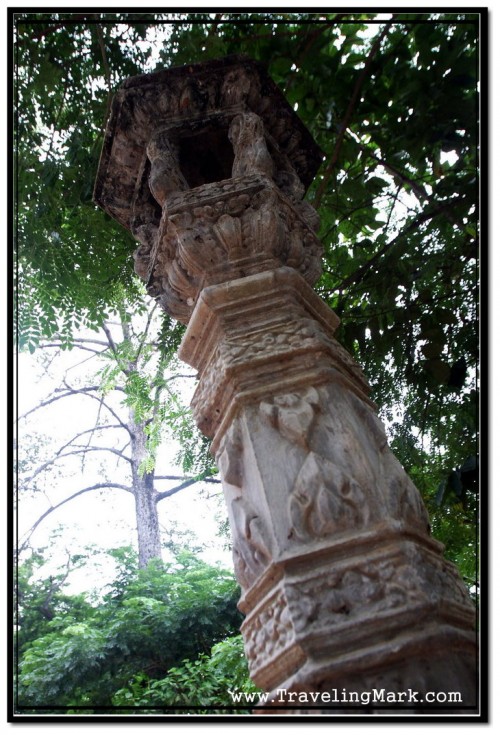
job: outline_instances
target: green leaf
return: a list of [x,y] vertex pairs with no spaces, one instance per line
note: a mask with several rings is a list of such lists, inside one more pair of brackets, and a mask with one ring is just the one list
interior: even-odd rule
[[376,176],[373,176],[368,179],[366,183],[366,187],[368,191],[376,196],[380,194],[385,188],[389,186],[389,182]]
[[442,353],[443,348],[443,344],[440,342],[430,342],[422,346],[422,352],[426,358],[432,359],[439,358]]
[[436,359],[430,359],[423,362],[423,366],[426,371],[430,374],[437,383],[443,384],[447,382],[449,378],[450,373],[450,369],[448,364],[442,360]]

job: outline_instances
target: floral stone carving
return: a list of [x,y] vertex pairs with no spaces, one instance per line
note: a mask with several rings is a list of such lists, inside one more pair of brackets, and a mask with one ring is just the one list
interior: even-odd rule
[[159,300],[160,304],[176,318],[186,323],[189,319],[199,294],[204,287],[285,265],[296,268],[309,283],[314,283],[320,275],[321,244],[292,202],[283,196],[279,188],[268,179],[256,173],[240,177],[207,185],[193,199],[193,191],[186,195],[167,196],[154,247],[142,246],[136,253],[136,270],[147,282],[148,292]]

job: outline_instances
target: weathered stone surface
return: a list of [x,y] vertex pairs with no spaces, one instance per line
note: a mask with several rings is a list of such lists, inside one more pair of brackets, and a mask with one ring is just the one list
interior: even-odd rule
[[[97,176],[94,195],[96,202],[127,229],[134,229],[134,220],[142,216],[143,205],[138,200],[151,166],[147,153],[147,147],[160,130],[165,132],[171,156],[165,167],[172,173],[172,161],[176,162],[174,179],[178,176],[177,165],[188,180],[189,188],[232,177],[232,150],[228,137],[230,125],[242,112],[252,113],[261,120],[260,134],[266,137],[269,153],[275,162],[277,184],[284,187],[287,179],[298,179],[305,188],[309,186],[322,160],[321,151],[262,65],[244,56],[236,55],[195,65],[163,70],[152,74],[135,76],[125,81],[114,98]],[[157,221],[161,214],[152,201]],[[236,137],[237,123],[234,123],[232,135]],[[240,156],[239,170],[244,166]],[[251,140],[251,148],[257,141]]]
[[[463,708],[477,708],[475,610],[455,567],[444,559],[442,546],[431,538],[427,514],[419,493],[390,450],[361,368],[334,338],[339,319],[311,289],[321,273],[321,245],[316,236],[317,214],[302,198],[322,158],[318,148],[261,67],[248,59],[235,57],[127,80],[116,98],[107,134],[96,187],[96,200],[138,238],[135,266],[150,292],[173,317],[189,324],[178,355],[199,371],[200,380],[191,405],[199,427],[210,439],[221,474],[232,532],[235,572],[242,590],[239,606],[246,616],[242,631],[253,681],[279,698],[286,689],[285,704],[315,705],[320,695],[336,689],[354,694],[382,687],[394,693],[459,691]],[[344,699],[323,711],[353,712]]]
[[180,69],[172,69],[127,80],[115,97],[105,139],[94,195],[96,202],[131,232],[141,244],[135,255],[137,273],[146,281],[149,294],[158,298],[162,306],[177,319],[187,323],[200,291],[206,286],[285,264],[298,269],[311,284],[319,277],[322,248],[314,233],[319,223],[314,209],[301,199],[323,157],[319,149],[261,65],[239,56]]
[[333,338],[338,320],[294,270],[283,268],[204,289],[181,346],[180,357],[202,371],[192,406],[200,428],[211,437],[221,475],[232,530],[235,573],[243,591],[239,606],[246,616],[242,629],[252,678],[262,689],[321,692],[335,685],[341,688],[374,680],[381,688],[395,681],[413,682],[407,670],[408,657],[415,661],[413,684],[431,692],[431,679],[425,675],[430,650],[435,651],[442,676],[439,692],[456,678],[447,661],[465,669],[459,688],[463,706],[476,707],[474,608],[455,567],[444,559],[442,545],[430,538],[427,514],[419,493],[388,447],[385,431],[368,396],[368,387],[360,369]]
[[284,196],[277,186],[258,172],[244,176],[210,184],[195,190],[167,195],[155,242],[151,247],[146,243],[136,252],[136,271],[146,281],[149,293],[175,318],[187,324],[200,293],[205,287],[285,265],[295,267],[309,283],[313,283],[320,277],[322,248],[319,241],[298,208],[297,203]]
[[236,394],[242,400],[254,401],[273,396],[286,385],[292,390],[310,379],[328,381],[333,373],[365,401],[372,405],[368,397],[369,388],[358,366],[332,335],[339,321],[335,314],[324,304],[298,273],[291,268],[280,268],[204,289],[179,352],[181,358],[200,370],[201,379],[192,404],[198,424],[206,435],[214,438],[222,420],[230,421],[236,408],[232,400]]

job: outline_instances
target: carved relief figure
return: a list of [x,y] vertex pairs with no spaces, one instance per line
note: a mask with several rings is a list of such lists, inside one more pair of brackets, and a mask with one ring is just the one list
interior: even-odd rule
[[316,388],[310,388],[302,395],[297,393],[280,395],[275,397],[272,402],[264,401],[260,403],[260,411],[279,432],[288,440],[306,449],[309,447],[309,439],[316,415],[319,411],[319,396]]
[[242,252],[242,244],[241,223],[239,219],[224,213],[218,220],[214,227],[214,231],[218,239],[224,247],[230,259],[234,259],[241,256]]
[[305,193],[305,189],[300,179],[287,160],[283,158],[283,169],[277,171],[274,181],[285,195],[297,201],[301,200]]
[[136,273],[144,280],[148,282],[151,266],[151,257],[157,243],[161,214],[161,210],[157,203],[154,199],[148,185],[148,175],[150,166],[148,158],[144,155],[137,181],[133,201],[130,222],[131,232],[140,245],[134,253],[134,265]]
[[272,179],[274,172],[274,164],[266,144],[262,119],[254,113],[241,113],[234,118],[229,129],[229,139],[233,146],[235,156],[232,173],[233,178],[253,173],[261,173]]
[[294,484],[289,503],[289,509],[291,524],[291,534],[303,539],[310,537],[320,538],[335,532],[367,526],[372,516],[370,500],[360,485],[353,478],[349,477],[330,461],[310,451],[300,470]]
[[250,670],[253,674],[264,665],[269,664],[270,660],[282,652],[294,642],[294,630],[289,608],[283,592],[281,590],[269,600],[264,608],[247,619],[243,625],[245,644],[245,650]]
[[178,108],[180,115],[188,116],[202,112],[206,110],[211,100],[213,101],[213,91],[210,84],[206,85],[201,79],[196,80],[187,78],[180,86],[178,93]]
[[233,500],[230,507],[234,526],[233,558],[236,578],[243,588],[248,588],[265,569],[271,561],[270,545],[271,541],[269,535],[261,519],[243,494]]
[[[331,627],[332,623],[341,625],[363,617],[372,619],[376,612],[402,607],[408,604],[417,605],[426,602],[428,592],[419,585],[413,568],[397,557],[388,557],[333,571],[302,581],[287,588],[287,600],[298,632],[313,628]],[[425,558],[421,562],[425,567]]]
[[275,191],[267,188],[258,192],[252,197],[251,205],[242,217],[242,226],[243,242],[249,253],[258,253],[264,256],[274,256],[285,262],[289,230],[286,215]]
[[245,589],[249,587],[260,573],[266,568],[271,559],[271,537],[263,521],[245,495],[243,463],[244,447],[239,420],[235,420],[224,437],[217,455],[217,462],[220,470],[229,507],[231,524],[233,532],[233,557],[236,577],[241,586]]
[[176,147],[169,136],[169,131],[158,131],[151,139],[147,147],[147,154],[151,164],[151,170],[149,178],[149,186],[152,193],[159,204],[163,205],[167,196],[170,192],[189,189],[189,186],[179,167],[178,152]]
[[[298,474],[291,482],[289,501],[290,538],[319,538],[349,529],[365,527],[379,515],[374,496],[369,495],[361,484],[359,479],[348,474],[342,466],[343,462],[330,461],[321,450],[321,438],[314,434],[318,416],[325,411],[320,407],[329,403],[321,388],[310,387],[302,393],[283,394],[261,402],[259,411],[280,434],[287,441],[306,452]],[[343,451],[336,438],[332,436],[330,448]]]
[[239,420],[235,419],[222,440],[216,456],[216,460],[224,483],[235,487],[241,489],[243,478],[242,466],[243,444]]

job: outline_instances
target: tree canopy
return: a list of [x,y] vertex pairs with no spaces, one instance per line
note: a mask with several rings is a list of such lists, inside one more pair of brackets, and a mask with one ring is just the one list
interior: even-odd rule
[[[15,85],[15,163],[17,254],[18,338],[20,346],[35,349],[40,340],[58,332],[69,343],[82,325],[98,328],[125,292],[132,303],[145,298],[132,268],[133,239],[92,203],[92,190],[112,95],[126,76],[242,52],[262,62],[323,150],[326,158],[307,195],[321,216],[320,237],[324,245],[324,272],[317,291],[342,319],[337,337],[362,365],[389,428],[394,451],[433,508],[440,505],[433,531],[450,545],[455,560],[462,560],[472,576],[476,532],[477,486],[478,239],[480,38],[485,43],[484,14],[457,11],[450,13],[275,13],[13,13]],[[164,337],[162,350],[175,350],[182,329]]]
[[18,668],[15,684],[15,709],[20,714],[47,712],[78,714],[161,712],[204,712],[206,707],[229,706],[227,688],[252,690],[238,628],[242,617],[236,608],[238,589],[232,573],[202,562],[186,549],[176,549],[171,562],[163,564],[157,559],[139,571],[134,552],[128,547],[108,551],[119,567],[114,582],[95,599],[68,593],[64,587],[71,569],[86,560],[70,557],[64,569],[49,578],[35,579],[33,574],[44,559],[39,551],[20,567],[17,586],[16,653]]

